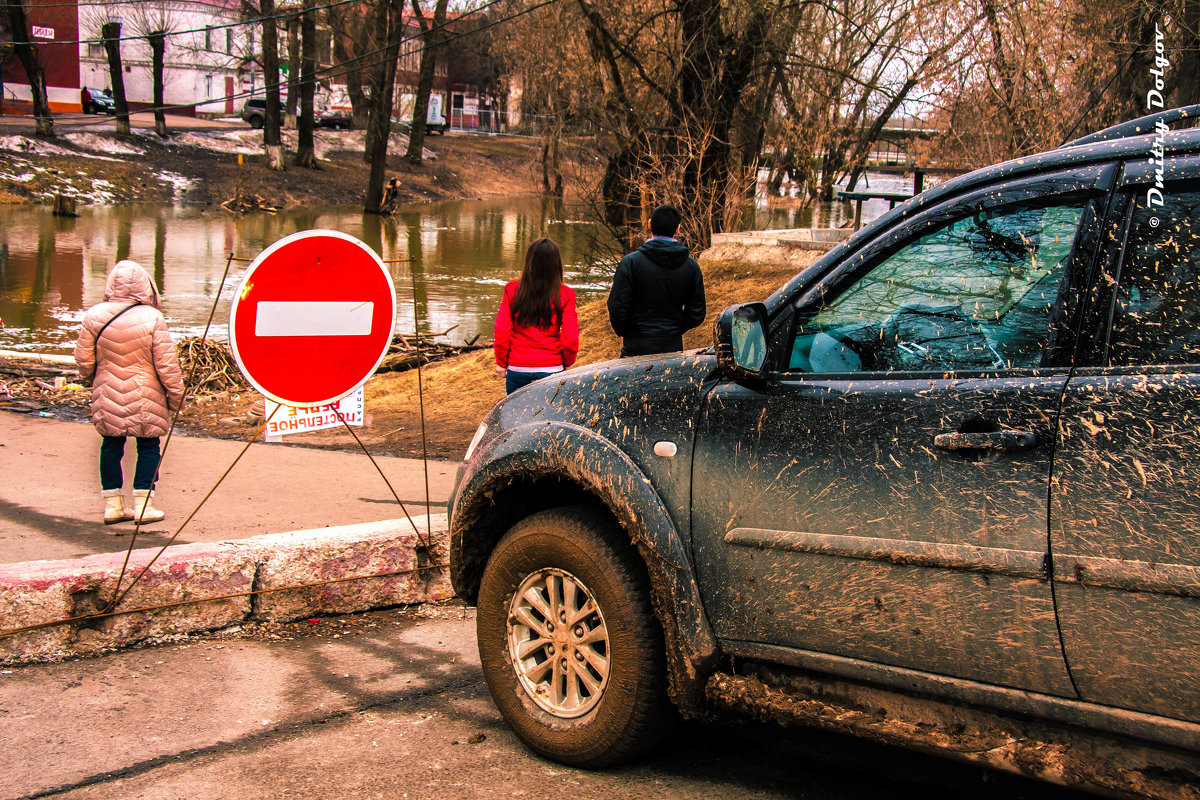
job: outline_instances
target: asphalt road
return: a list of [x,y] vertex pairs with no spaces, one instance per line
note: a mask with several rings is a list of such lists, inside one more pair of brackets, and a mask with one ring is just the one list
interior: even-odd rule
[[475,652],[473,610],[450,606],[423,611],[389,611],[257,628],[59,664],[0,668],[0,798],[186,798],[190,800],[276,798],[686,798],[858,800],[895,797],[1066,800],[1074,793],[946,761],[823,734],[740,721],[683,725],[655,756],[630,767],[597,773],[567,768],[532,755],[507,729],[487,694]]

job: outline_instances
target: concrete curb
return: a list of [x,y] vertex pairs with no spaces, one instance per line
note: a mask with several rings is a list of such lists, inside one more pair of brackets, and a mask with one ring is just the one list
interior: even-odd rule
[[[125,598],[119,609],[133,612],[0,637],[0,664],[28,663],[91,654],[164,636],[220,629],[246,621],[288,621],[316,614],[343,613],[451,598],[448,568],[419,570],[430,565],[448,563],[447,517],[443,514],[430,517],[432,536],[426,547],[426,516],[414,517],[416,530],[404,519],[265,535],[240,540],[169,546]],[[122,552],[61,561],[35,561],[0,565],[0,631],[51,622],[98,611],[112,595],[126,555]],[[132,551],[122,587],[148,564],[159,548]],[[390,572],[405,574],[359,580],[346,579]],[[263,594],[207,600],[254,590]],[[189,604],[157,609],[151,607],[183,602]],[[305,588],[286,587],[335,581]]]

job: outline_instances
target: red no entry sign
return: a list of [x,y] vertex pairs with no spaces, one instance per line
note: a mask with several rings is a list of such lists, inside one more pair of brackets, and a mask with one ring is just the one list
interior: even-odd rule
[[334,230],[310,230],[283,238],[262,252],[250,265],[233,300],[228,333],[234,357],[250,383],[273,401],[291,406],[315,406],[334,402],[358,388],[373,374],[387,352],[393,332],[396,302],[392,279],[377,254],[359,240]]

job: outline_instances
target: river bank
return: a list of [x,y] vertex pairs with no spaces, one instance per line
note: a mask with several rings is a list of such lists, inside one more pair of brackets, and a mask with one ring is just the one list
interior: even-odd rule
[[[235,197],[257,196],[266,206],[285,209],[311,204],[362,205],[371,167],[363,161],[363,131],[318,130],[315,135],[318,166],[315,170],[291,166],[284,173],[268,169],[262,151],[262,133],[243,126],[179,131],[162,140],[147,129],[136,129],[127,137],[94,125],[63,125],[54,139],[39,139],[9,125],[0,130],[0,204],[47,204],[58,194],[74,199],[80,204],[108,204],[140,202],[218,205]],[[409,141],[403,133],[394,133],[389,144],[387,178],[398,180],[397,203],[537,194],[539,144],[529,137],[456,134],[426,137],[424,164],[412,165],[402,157]],[[295,130],[283,132],[290,158],[296,139]]]
[[[262,161],[260,132],[238,127],[183,131],[164,141],[141,129],[125,137],[92,126],[65,130],[53,140],[32,139],[8,128],[0,130],[0,203],[40,204],[56,193],[106,205],[131,201],[210,204],[217,215],[227,213],[216,206],[237,194],[258,196],[285,209],[332,203],[361,204],[369,167],[361,161],[361,132],[319,131],[317,137],[321,169],[271,172]],[[366,385],[366,413],[371,422],[360,431],[364,444],[383,454],[457,459],[462,455],[481,418],[503,395],[503,380],[495,376],[491,352],[480,351],[425,367],[419,392],[416,372],[378,374]],[[401,201],[530,195],[538,193],[538,145],[530,138],[454,134],[425,139],[429,156],[420,168],[403,161],[404,136],[397,134],[390,148],[389,176],[401,180]],[[798,251],[785,261],[757,263],[735,248],[701,258],[709,300],[707,321],[684,337],[688,349],[710,346],[712,319],[730,303],[764,298],[817,255]],[[252,392],[238,390],[195,395],[179,421],[185,432],[224,438],[248,438],[259,421],[252,413],[262,398]],[[85,420],[87,391],[69,389],[69,375],[56,390],[51,376],[18,382],[0,357],[0,384],[8,382],[9,397],[0,386],[0,408]],[[617,357],[619,342],[609,329],[602,288],[591,287],[592,301],[580,303],[581,365]],[[357,443],[342,429],[287,437],[288,442],[326,448],[357,449]],[[572,169],[585,174],[587,159],[577,151]],[[433,230],[422,227],[414,236],[418,244]],[[64,271],[75,276],[80,268],[73,260]],[[516,234],[506,220],[500,235]],[[82,297],[69,301],[76,307],[87,306]],[[423,436],[420,409],[422,399],[425,407]]]
[[[366,446],[378,454],[413,457],[426,452],[432,458],[456,460],[461,458],[480,420],[504,394],[503,379],[496,376],[491,350],[481,350],[428,365],[422,371],[420,388],[416,370],[376,374],[365,386],[365,409],[370,423],[356,432]],[[796,273],[802,265],[795,262],[773,265],[703,258],[699,259],[705,276],[707,312],[705,323],[684,335],[686,349],[710,347],[712,324],[719,312],[730,304],[763,299]],[[186,433],[224,438],[248,438],[261,422],[261,397],[252,391],[232,390],[193,396],[180,418],[181,429]],[[47,375],[40,380],[51,388],[23,382],[9,399],[0,398],[0,407],[76,420],[86,420],[87,390],[53,389],[53,379]],[[609,327],[604,298],[580,305],[581,350],[578,364],[584,365],[618,357],[620,342]],[[285,437],[288,443],[342,450],[358,450],[357,442],[342,428]],[[0,357],[0,382],[16,362]],[[420,408],[423,400],[425,414],[423,438]],[[10,388],[19,386],[8,374]],[[819,254],[805,255],[810,262]]]

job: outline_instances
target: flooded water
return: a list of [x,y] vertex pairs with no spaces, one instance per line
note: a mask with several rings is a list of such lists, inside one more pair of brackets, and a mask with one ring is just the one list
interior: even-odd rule
[[[420,332],[439,334],[452,328],[447,338],[456,343],[489,336],[504,283],[518,277],[524,251],[531,239],[548,234],[562,247],[568,281],[583,302],[606,295],[620,250],[587,209],[535,198],[462,201],[406,207],[392,220],[361,214],[357,208],[335,207],[235,217],[215,207],[133,205],[84,207],[77,219],[54,218],[47,209],[0,207],[0,349],[69,354],[73,346],[84,309],[102,300],[105,276],[115,261],[129,257],[150,270],[162,292],[164,313],[174,336],[200,335],[216,303],[211,337],[225,339],[231,296],[249,263],[233,261],[227,278],[221,282],[229,254],[250,260],[277,239],[301,230],[328,228],[356,236],[378,251],[385,261],[412,258],[410,263],[389,264],[398,295],[397,333],[414,331],[414,304]],[[752,227],[775,228],[835,225],[845,218],[845,206],[759,211]]]

